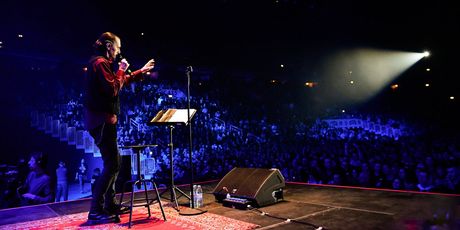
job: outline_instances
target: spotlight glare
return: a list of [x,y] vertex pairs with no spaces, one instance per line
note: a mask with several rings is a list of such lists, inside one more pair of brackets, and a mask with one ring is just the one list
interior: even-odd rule
[[448,99],[453,100],[456,98],[454,96],[449,96],[451,97]]
[[279,66],[282,68],[284,68],[284,65],[282,64]]
[[306,87],[311,88],[312,88],[318,85],[318,83],[316,82],[306,82],[305,85]]
[[426,69],[427,73],[428,72],[432,70],[429,68]]
[[429,87],[430,85],[431,84],[427,83],[426,82],[425,87]]
[[424,57],[426,57],[430,56],[430,52],[428,51],[424,51],[423,54]]
[[[331,82],[335,83],[333,92],[327,91],[322,93],[326,96],[328,101],[357,103],[370,100],[384,89],[396,93],[401,90],[405,91],[405,86],[392,86],[397,82],[396,79],[412,66],[424,58],[423,50],[418,50],[414,52],[410,52],[391,50],[378,50],[374,49],[358,48],[359,49],[344,50],[337,52],[329,57],[321,70],[324,76],[325,82]],[[424,65],[418,68],[419,73],[423,73],[427,68],[432,67],[427,63],[423,63]],[[417,87],[423,87],[427,80],[419,82]],[[428,76],[431,72],[423,74]]]

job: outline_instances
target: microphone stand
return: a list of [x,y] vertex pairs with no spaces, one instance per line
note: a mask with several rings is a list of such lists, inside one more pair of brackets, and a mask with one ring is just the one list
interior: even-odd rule
[[179,213],[181,215],[198,215],[207,212],[207,210],[203,210],[196,208],[195,209],[194,197],[195,195],[193,190],[194,176],[194,171],[192,153],[192,125],[190,117],[190,90],[191,74],[193,70],[192,66],[188,66],[186,71],[187,79],[187,116],[188,118],[187,123],[189,127],[189,157],[190,179],[190,189],[192,209],[181,209]]

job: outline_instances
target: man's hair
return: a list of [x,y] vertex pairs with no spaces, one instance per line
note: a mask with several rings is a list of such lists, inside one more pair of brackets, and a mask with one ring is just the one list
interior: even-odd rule
[[31,152],[31,157],[33,157],[35,159],[36,163],[40,168],[44,169],[46,168],[47,160],[47,155],[41,152],[33,152],[32,154]]
[[118,36],[110,32],[105,32],[100,35],[100,36],[95,42],[93,45],[94,48],[96,53],[103,53],[107,51],[107,47],[106,44],[109,43],[113,44],[118,37]]

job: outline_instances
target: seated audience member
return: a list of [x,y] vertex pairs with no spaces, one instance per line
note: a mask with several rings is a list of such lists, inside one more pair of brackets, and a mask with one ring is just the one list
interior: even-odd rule
[[21,206],[28,205],[39,204],[51,202],[54,200],[53,194],[51,188],[51,180],[49,176],[45,173],[45,169],[47,161],[46,155],[40,152],[31,153],[31,157],[28,163],[30,171],[23,185],[18,188],[17,192],[21,200]]
[[434,190],[435,189],[433,184],[432,183],[431,178],[427,171],[425,170],[420,170],[417,177],[418,181],[417,187],[419,191],[425,192],[429,192]]

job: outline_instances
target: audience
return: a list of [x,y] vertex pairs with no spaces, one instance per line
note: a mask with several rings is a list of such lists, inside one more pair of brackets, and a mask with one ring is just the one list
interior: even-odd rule
[[[243,103],[237,98],[229,101],[230,96],[216,89],[199,91],[191,98],[192,107],[199,111],[194,118],[193,135],[193,159],[196,181],[221,178],[234,167],[279,168],[286,180],[316,184],[345,185],[418,191],[426,191],[452,193],[460,193],[459,160],[460,152],[458,146],[460,136],[454,136],[440,132],[433,133],[428,127],[422,127],[416,122],[402,116],[389,114],[374,114],[359,112],[334,114],[330,112],[323,117],[314,117],[305,112],[294,103],[286,102],[259,105],[259,101],[240,96],[247,103]],[[151,84],[147,81],[137,84],[120,94],[121,99],[126,101],[119,119],[119,145],[160,144],[157,148],[145,151],[145,158],[154,158],[155,176],[160,183],[168,184],[170,168],[169,138],[168,129],[163,126],[149,126],[146,122],[162,109],[173,108],[187,108],[187,102],[178,85],[160,81]],[[63,122],[81,129],[81,103],[78,95],[73,95],[54,105],[54,109],[49,110]],[[174,148],[174,167],[176,183],[188,182],[189,161],[187,141],[176,141]],[[333,125],[330,121],[347,119],[362,122],[362,125],[343,127]],[[176,140],[187,140],[189,129],[179,128],[174,131]],[[86,174],[87,165],[84,171],[76,175],[79,180]]]

